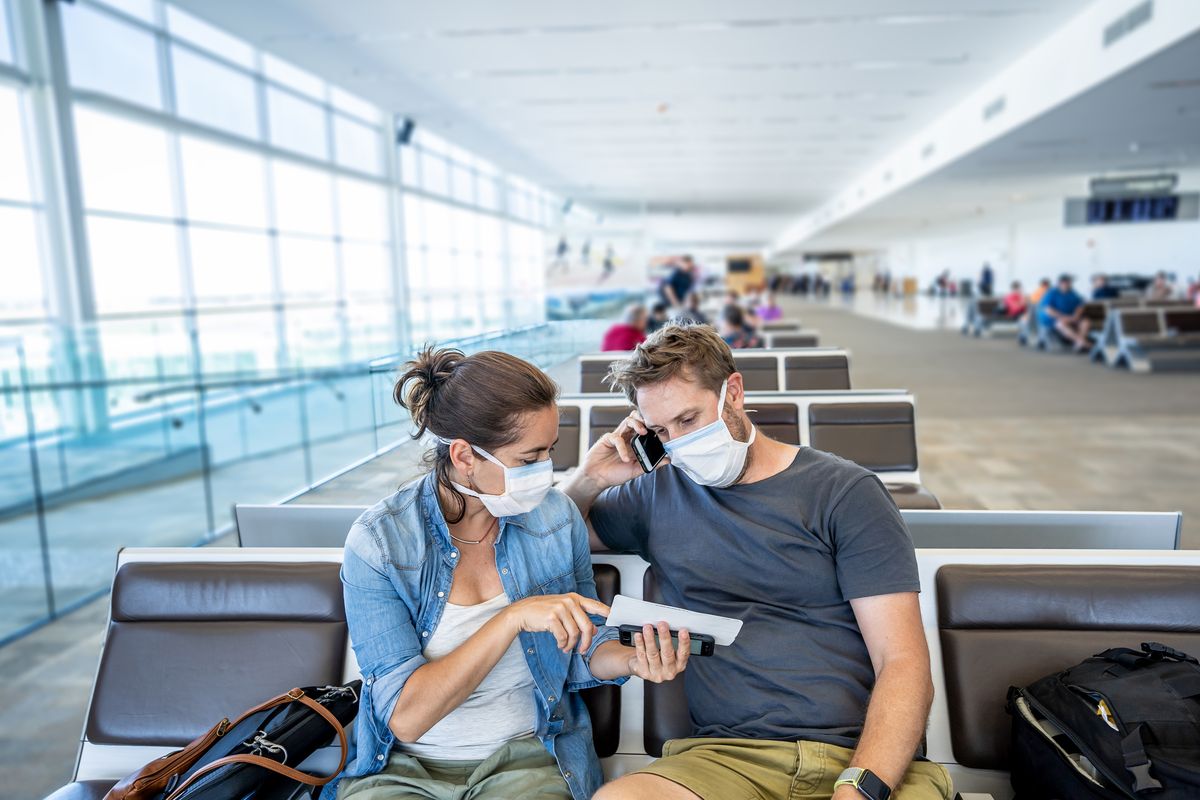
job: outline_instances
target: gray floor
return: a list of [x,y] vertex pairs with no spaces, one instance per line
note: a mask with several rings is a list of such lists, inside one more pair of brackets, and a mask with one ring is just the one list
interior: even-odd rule
[[[1200,470],[1200,375],[1133,375],[1088,364],[1083,358],[1025,352],[1010,339],[974,340],[952,332],[916,330],[832,307],[784,301],[807,325],[821,330],[823,343],[844,346],[852,352],[852,381],[856,388],[907,388],[917,395],[920,466],[925,483],[951,508],[1181,510],[1185,512],[1184,545],[1200,548],[1200,494],[1194,490]],[[5,798],[37,800],[70,777],[107,609],[106,597],[0,650],[0,770]],[[406,445],[302,498],[301,502],[371,503],[391,491],[413,472],[414,446]],[[572,369],[554,373],[568,392],[574,389]]]

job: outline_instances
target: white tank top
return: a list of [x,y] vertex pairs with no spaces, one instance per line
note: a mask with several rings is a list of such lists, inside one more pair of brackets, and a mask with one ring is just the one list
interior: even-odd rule
[[[448,760],[481,760],[489,756],[507,741],[533,734],[536,713],[533,679],[523,654],[519,637],[515,637],[501,659],[463,703],[438,722],[414,743],[396,742],[396,749],[420,757]],[[460,646],[510,602],[505,593],[479,604],[464,606],[447,602],[442,618],[423,651],[424,658],[435,662]]]

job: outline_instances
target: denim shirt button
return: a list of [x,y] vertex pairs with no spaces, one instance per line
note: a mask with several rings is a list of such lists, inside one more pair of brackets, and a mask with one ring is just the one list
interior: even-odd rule
[[445,594],[443,591],[439,591],[436,595],[440,598],[444,597],[444,593]]
[[423,631],[422,633],[422,637],[424,638],[428,638],[429,634],[429,632],[427,631]]
[[556,701],[556,697],[552,695],[548,697],[548,702],[553,705]]
[[532,655],[535,653],[534,648],[531,647],[527,649],[527,654]]
[[457,551],[453,551],[449,554],[451,558],[457,558],[458,554],[458,552]]
[[570,771],[566,771],[565,773],[564,771],[564,778],[568,780],[570,780],[573,776],[571,772]]
[[369,677],[366,679],[366,683],[368,686],[372,685],[373,681],[373,677]]
[[378,761],[383,761],[385,758],[384,754],[378,754],[376,757]]
[[502,568],[501,572],[503,575],[507,575],[509,571],[507,568]]

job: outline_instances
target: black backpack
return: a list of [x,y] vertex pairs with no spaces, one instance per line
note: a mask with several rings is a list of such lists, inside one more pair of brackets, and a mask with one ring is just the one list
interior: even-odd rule
[[1194,800],[1200,797],[1200,665],[1195,658],[1160,643],[1143,643],[1140,650],[1117,648],[1106,650],[1069,669],[1044,678],[1024,688],[1010,687],[1007,708],[1012,717],[1010,764],[1012,784],[1018,800]]

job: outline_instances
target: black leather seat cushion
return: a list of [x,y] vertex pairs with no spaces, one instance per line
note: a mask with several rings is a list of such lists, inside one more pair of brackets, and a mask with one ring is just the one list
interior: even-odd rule
[[607,433],[613,431],[629,414],[631,410],[628,406],[594,406],[589,412],[589,447],[593,445]]
[[91,780],[74,782],[61,787],[44,799],[46,800],[102,800],[107,793],[117,782],[116,780]]
[[847,390],[851,388],[849,372],[848,359],[845,355],[831,355],[827,356],[804,357],[796,356],[785,357],[785,388],[789,391],[835,390]]
[[[691,737],[693,728],[688,709],[685,687],[686,673],[683,677],[662,684],[646,683],[644,689],[644,702],[643,743],[647,753],[654,758],[661,757],[663,744],[670,739]],[[643,583],[644,599],[651,602],[662,603],[662,596],[652,567],[646,571]]]
[[[613,685],[603,685],[581,692],[581,696],[587,706],[593,727],[593,739],[597,755],[601,758],[606,758],[617,752],[620,736],[620,715],[621,709],[620,688]],[[615,597],[620,591],[619,569],[609,564],[597,564],[592,567],[596,585],[597,595],[601,602],[611,605]]]
[[98,744],[182,746],[226,716],[234,716],[272,696],[296,686],[341,683],[348,637],[337,563],[188,563],[129,563],[119,569],[113,585],[112,612],[86,724],[87,739]]
[[912,404],[904,402],[882,402],[878,403],[864,403],[814,404],[809,406],[810,442],[812,447],[841,456],[873,471],[912,471],[918,469],[913,409]]
[[579,406],[563,406],[559,405],[559,438],[551,455],[552,460],[555,470],[562,470],[578,466],[580,455],[579,434],[581,419],[581,414]]
[[787,333],[772,334],[771,343],[771,348],[806,348],[817,347],[819,342],[817,335],[813,334]]
[[778,370],[778,362],[774,356],[750,356],[742,355],[735,351],[734,356],[735,364],[739,373],[743,376],[744,387],[746,391],[774,391],[779,389]]
[[580,365],[581,391],[585,393],[606,393],[614,390],[603,380],[609,371],[610,362],[599,360],[581,360]]
[[928,489],[916,484],[886,484],[887,489],[899,509],[929,509],[934,510],[942,508],[940,502]]
[[790,403],[769,404],[765,403],[752,403],[745,407],[751,422],[765,434],[776,440],[795,445],[800,445],[799,416],[797,405]]
[[1193,655],[1200,654],[1200,567],[1089,565],[946,565],[937,574],[938,612],[953,753],[957,762],[970,768],[1007,769],[1010,720],[1004,709],[1008,686],[1023,686],[1110,647],[1138,647],[1142,641],[1159,641]]

